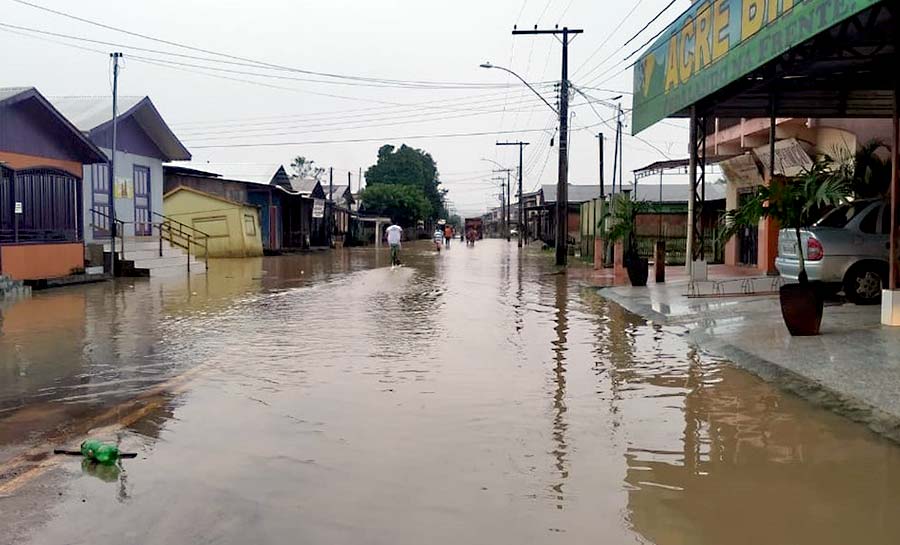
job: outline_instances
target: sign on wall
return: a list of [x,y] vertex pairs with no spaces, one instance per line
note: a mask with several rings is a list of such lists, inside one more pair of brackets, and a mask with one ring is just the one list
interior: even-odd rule
[[115,198],[126,199],[133,199],[134,197],[133,181],[123,177],[116,177],[114,187],[114,194]]
[[634,67],[634,94],[632,132],[636,134],[662,119],[676,113],[744,76],[797,45],[876,3],[881,0],[706,0],[697,2],[672,24],[640,58]]
[[312,214],[312,218],[324,218],[325,203],[325,199],[315,199]]

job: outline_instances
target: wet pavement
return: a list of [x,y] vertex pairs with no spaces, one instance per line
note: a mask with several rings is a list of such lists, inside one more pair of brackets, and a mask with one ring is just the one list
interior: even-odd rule
[[[859,425],[785,393],[726,362],[696,352],[680,327],[647,324],[566,275],[554,274],[549,256],[486,240],[473,249],[460,246],[436,256],[423,245],[405,249],[405,266],[392,271],[386,254],[364,249],[296,256],[212,262],[208,275],[185,280],[136,280],[54,290],[2,308],[0,364],[0,543],[64,544],[261,543],[481,544],[526,543],[780,544],[897,543],[900,539],[900,448]],[[87,435],[114,440],[140,456],[111,469],[41,454],[58,445],[75,445]]]

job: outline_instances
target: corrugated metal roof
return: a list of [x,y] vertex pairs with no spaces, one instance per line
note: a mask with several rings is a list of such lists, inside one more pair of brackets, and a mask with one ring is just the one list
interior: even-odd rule
[[[600,191],[599,185],[582,185],[568,184],[568,202],[571,204],[583,203],[595,198],[599,197]],[[547,185],[542,185],[543,199],[545,203],[555,203],[557,199],[557,188],[556,184],[551,184]]]
[[[130,97],[120,97],[117,105],[120,119],[132,116],[164,155],[166,161],[190,160],[191,155],[164,120],[149,97]],[[80,130],[87,133],[102,129],[112,121],[112,97],[54,97],[50,100],[58,110]]]
[[[60,97],[48,97],[52,104],[80,130],[87,132],[112,120],[112,97],[74,96],[62,96]],[[124,97],[119,96],[117,107],[120,114],[127,112],[137,105],[144,97],[128,96]]]
[[172,166],[182,167],[220,175],[224,179],[270,185],[284,165],[277,163],[227,163],[180,161],[171,162]]
[[15,96],[21,93],[30,89],[30,87],[10,87],[6,88],[0,88],[0,101],[2,101]]
[[312,178],[291,178],[290,183],[293,191],[305,196],[313,194],[316,187],[320,182]]
[[56,122],[76,141],[83,158],[79,161],[85,164],[103,163],[108,160],[100,149],[66,117],[45,97],[34,87],[10,87],[0,89],[0,103],[6,103],[18,98],[12,105],[13,106],[20,101],[33,100],[48,111]]
[[[661,185],[662,191],[662,202],[673,203],[684,203],[688,202],[690,193],[690,184],[681,184],[665,183]],[[637,188],[636,200],[652,202],[660,202],[660,184],[656,183],[648,182],[646,183],[638,183]],[[726,196],[726,185],[722,183],[711,182],[705,184],[705,201],[725,200]],[[625,185],[624,190],[633,192],[635,188],[631,185]]]

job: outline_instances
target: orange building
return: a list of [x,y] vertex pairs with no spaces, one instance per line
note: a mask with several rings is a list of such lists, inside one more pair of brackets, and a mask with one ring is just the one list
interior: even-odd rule
[[0,88],[0,273],[18,280],[37,280],[67,276],[84,268],[84,227],[82,218],[83,168],[84,164],[105,163],[106,157],[34,88]]

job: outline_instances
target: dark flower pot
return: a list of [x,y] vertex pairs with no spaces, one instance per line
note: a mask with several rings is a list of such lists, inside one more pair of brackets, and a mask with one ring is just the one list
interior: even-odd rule
[[779,291],[781,308],[784,321],[791,335],[796,336],[811,336],[819,334],[823,314],[824,300],[821,294],[821,290],[813,283],[805,283],[803,284],[787,284],[782,286]]
[[646,286],[649,273],[649,269],[648,260],[645,258],[634,256],[627,259],[625,263],[629,279],[633,287],[634,286]]

